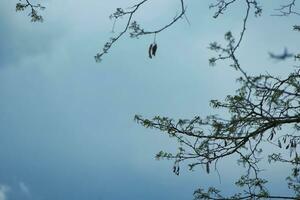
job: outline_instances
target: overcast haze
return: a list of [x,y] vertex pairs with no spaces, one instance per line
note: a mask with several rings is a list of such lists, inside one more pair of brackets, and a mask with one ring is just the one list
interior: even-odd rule
[[[96,63],[93,57],[111,36],[112,22],[108,17],[117,7],[129,7],[135,1],[99,0],[71,1],[50,0],[45,2],[46,10],[41,12],[45,20],[43,23],[31,23],[25,12],[15,13],[16,0],[0,0],[0,178],[0,200],[116,200],[123,199],[136,200],[171,199],[175,200],[192,199],[192,192],[200,186],[216,185],[228,193],[236,191],[230,185],[237,174],[228,173],[235,164],[231,162],[225,162],[220,170],[222,177],[221,184],[216,173],[208,175],[200,168],[192,173],[184,169],[179,177],[172,174],[172,161],[155,161],[154,156],[160,150],[175,150],[176,144],[158,131],[143,129],[132,120],[135,114],[151,117],[156,115],[169,116],[175,118],[190,118],[196,115],[204,116],[213,112],[208,106],[210,99],[223,98],[226,94],[233,93],[237,87],[235,79],[239,75],[222,62],[216,67],[208,67],[208,58],[213,55],[207,48],[211,41],[223,41],[224,32],[231,30],[238,35],[242,24],[243,7],[236,5],[219,19],[212,19],[213,11],[208,9],[209,1],[187,1],[187,13],[191,26],[184,19],[157,36],[158,48],[157,56],[151,60],[147,57],[147,49],[154,37],[147,36],[132,40],[127,35],[115,45],[103,59],[102,63]],[[281,18],[270,16],[281,1],[273,1],[264,5],[263,17],[257,18],[251,15],[245,39],[238,53],[245,70],[253,74],[268,72],[279,75],[284,75],[292,69],[293,62],[275,62],[268,57],[268,52],[282,52],[285,46],[292,52],[299,50],[299,35],[290,29],[300,19],[295,17]],[[137,13],[137,20],[146,28],[156,28],[172,19],[180,7],[179,1],[167,0],[153,0],[153,4],[149,3],[144,9]],[[289,169],[281,167],[273,169],[276,175],[271,182],[273,188],[278,192],[286,193],[288,189],[279,187]],[[117,22],[116,32],[121,31],[122,23]],[[235,171],[243,171],[237,167]]]

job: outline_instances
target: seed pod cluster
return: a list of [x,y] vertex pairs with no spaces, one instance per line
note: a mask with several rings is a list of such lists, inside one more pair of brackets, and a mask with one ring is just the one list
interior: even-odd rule
[[175,164],[173,167],[173,173],[176,173],[174,174],[179,175],[180,168],[178,164],[177,167]]
[[295,140],[292,140],[290,141],[291,145],[292,148],[296,148],[297,146],[297,144]]
[[157,47],[157,45],[154,41],[154,43],[150,44],[148,51],[149,58],[152,59],[152,57],[156,55]]

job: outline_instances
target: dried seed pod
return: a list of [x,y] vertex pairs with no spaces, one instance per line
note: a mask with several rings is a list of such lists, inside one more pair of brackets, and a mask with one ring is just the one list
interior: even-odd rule
[[209,174],[210,173],[210,169],[208,161],[206,164],[206,172]]
[[290,142],[291,148],[294,148],[294,141],[292,139]]
[[176,171],[176,175],[179,175],[180,167],[178,166]]
[[150,44],[148,51],[149,58],[152,59],[152,54],[153,44]]
[[282,147],[280,140],[278,140],[278,144],[279,148],[283,148]]
[[157,49],[157,45],[158,44],[154,43],[152,49],[152,55],[155,56],[156,54]]
[[269,140],[272,140],[274,135],[274,133],[271,133],[270,138],[269,136]]

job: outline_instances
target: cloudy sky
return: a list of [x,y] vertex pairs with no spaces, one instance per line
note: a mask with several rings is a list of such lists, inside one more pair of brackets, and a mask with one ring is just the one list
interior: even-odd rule
[[[154,130],[147,130],[132,121],[135,114],[151,117],[156,115],[169,116],[175,118],[190,118],[196,115],[204,116],[215,112],[209,108],[209,100],[223,97],[237,88],[235,79],[239,75],[223,63],[215,67],[208,67],[208,59],[212,54],[207,48],[211,41],[223,41],[223,34],[230,29],[236,34],[240,32],[244,7],[238,4],[229,9],[227,14],[218,19],[212,19],[213,11],[208,8],[210,1],[187,0],[187,13],[191,26],[183,19],[166,31],[157,35],[158,49],[157,56],[151,60],[147,58],[147,48],[153,40],[153,36],[146,36],[139,39],[130,39],[127,35],[115,45],[104,58],[103,63],[96,63],[93,57],[102,47],[109,37],[114,36],[111,32],[113,22],[107,17],[118,7],[128,7],[137,1],[129,0],[94,0],[76,1],[66,0],[62,1],[54,0],[45,1],[46,10],[41,13],[46,21],[42,23],[31,23],[26,12],[16,14],[15,9],[16,0],[0,0],[0,178],[0,200],[83,200],[113,200],[192,199],[192,192],[200,186],[216,185],[228,193],[236,191],[231,185],[236,174],[227,172],[237,165],[232,162],[225,162],[220,171],[223,179],[220,184],[216,172],[208,176],[201,168],[193,172],[183,170],[181,176],[176,176],[171,172],[172,162],[155,160],[154,155],[160,150],[175,150],[176,144],[167,137]],[[268,52],[282,52],[285,46],[292,52],[299,50],[299,34],[290,30],[299,18],[294,17],[277,17],[271,16],[282,1],[270,1],[264,5],[263,17],[256,18],[251,15],[245,39],[238,53],[245,70],[253,74],[268,72],[281,76],[292,70],[293,62],[275,62],[268,57]],[[159,27],[174,17],[179,11],[179,1],[169,0],[153,0],[137,13],[136,18],[145,28],[152,29]],[[272,186],[278,192],[287,192],[287,188],[279,186],[285,178],[279,175],[272,179]],[[287,168],[275,168],[271,173],[280,174],[289,173]],[[122,21],[116,23],[116,32],[120,31],[123,24]],[[237,172],[244,169],[235,168]]]

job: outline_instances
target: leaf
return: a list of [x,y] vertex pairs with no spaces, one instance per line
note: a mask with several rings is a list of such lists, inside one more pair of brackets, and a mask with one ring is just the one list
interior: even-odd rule
[[283,148],[282,147],[280,140],[278,140],[278,144],[279,148]]

